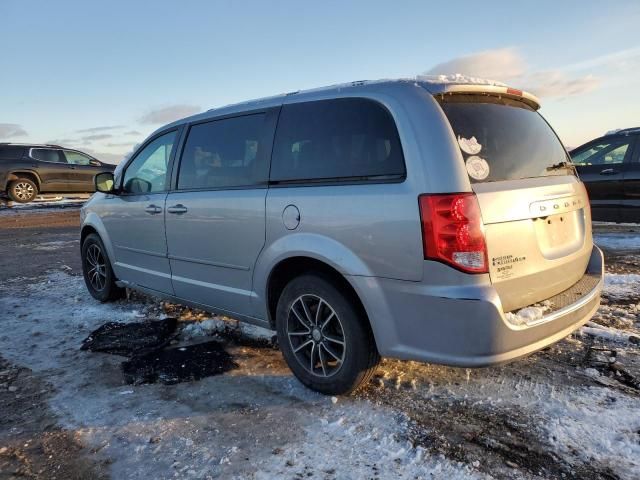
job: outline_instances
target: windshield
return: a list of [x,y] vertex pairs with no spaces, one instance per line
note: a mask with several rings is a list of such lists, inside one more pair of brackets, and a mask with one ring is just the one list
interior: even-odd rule
[[523,103],[514,100],[483,95],[450,95],[438,100],[451,125],[466,163],[467,172],[472,183],[519,179],[544,176],[574,174],[573,169],[566,162],[570,161],[560,141],[545,120],[534,109]]

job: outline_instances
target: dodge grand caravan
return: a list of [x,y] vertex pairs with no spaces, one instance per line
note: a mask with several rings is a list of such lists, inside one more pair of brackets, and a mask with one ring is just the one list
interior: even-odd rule
[[598,308],[603,275],[603,254],[593,245],[588,197],[560,140],[537,111],[540,102],[531,94],[499,85],[417,79],[355,83],[268,98],[213,110],[172,123],[153,133],[129,160],[114,171],[96,176],[97,192],[82,210],[81,246],[84,276],[89,293],[102,302],[116,298],[127,287],[276,330],[280,348],[293,373],[306,386],[327,394],[349,393],[368,380],[381,356],[470,367],[507,362],[560,340],[589,319]]

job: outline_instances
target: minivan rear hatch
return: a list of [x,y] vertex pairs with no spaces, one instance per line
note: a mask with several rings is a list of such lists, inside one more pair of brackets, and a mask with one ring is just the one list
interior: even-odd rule
[[590,208],[585,188],[578,178],[567,154],[556,134],[537,111],[535,103],[513,95],[505,96],[493,93],[465,92],[435,95],[451,126],[462,155],[471,184],[478,201],[484,226],[490,278],[500,297],[504,311],[508,312],[543,301],[569,288],[580,280],[585,272],[592,248]]

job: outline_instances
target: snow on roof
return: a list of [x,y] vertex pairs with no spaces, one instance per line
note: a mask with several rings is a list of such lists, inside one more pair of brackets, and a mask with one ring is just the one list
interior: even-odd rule
[[435,84],[445,84],[468,85],[489,85],[503,87],[508,86],[502,82],[478,77],[468,76],[457,73],[458,74],[436,75],[418,75],[415,80]]

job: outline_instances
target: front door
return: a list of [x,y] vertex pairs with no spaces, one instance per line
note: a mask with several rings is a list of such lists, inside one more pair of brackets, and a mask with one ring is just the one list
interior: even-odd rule
[[169,171],[177,134],[175,130],[154,138],[139,151],[124,170],[120,194],[107,196],[101,216],[112,243],[115,257],[113,264],[117,278],[163,293],[173,294],[165,233],[165,219],[164,210],[168,187]]
[[619,221],[620,211],[624,196],[623,183],[623,175],[625,158],[630,154],[631,137],[619,137],[613,136],[609,138],[606,137],[577,152],[572,152],[572,159],[577,168],[580,178],[584,182],[587,189],[591,206],[593,220],[615,222]]
[[79,152],[68,150],[63,150],[64,154],[69,167],[68,192],[91,192],[95,191],[94,179],[95,175],[103,170],[91,164],[92,160],[90,157]]
[[175,295],[187,300],[238,314],[251,315],[252,281],[253,268],[265,241],[265,201],[267,189],[268,163],[275,115],[264,112],[201,123],[191,126],[185,142],[177,176],[177,189],[168,194],[166,205],[166,229],[169,257]]

